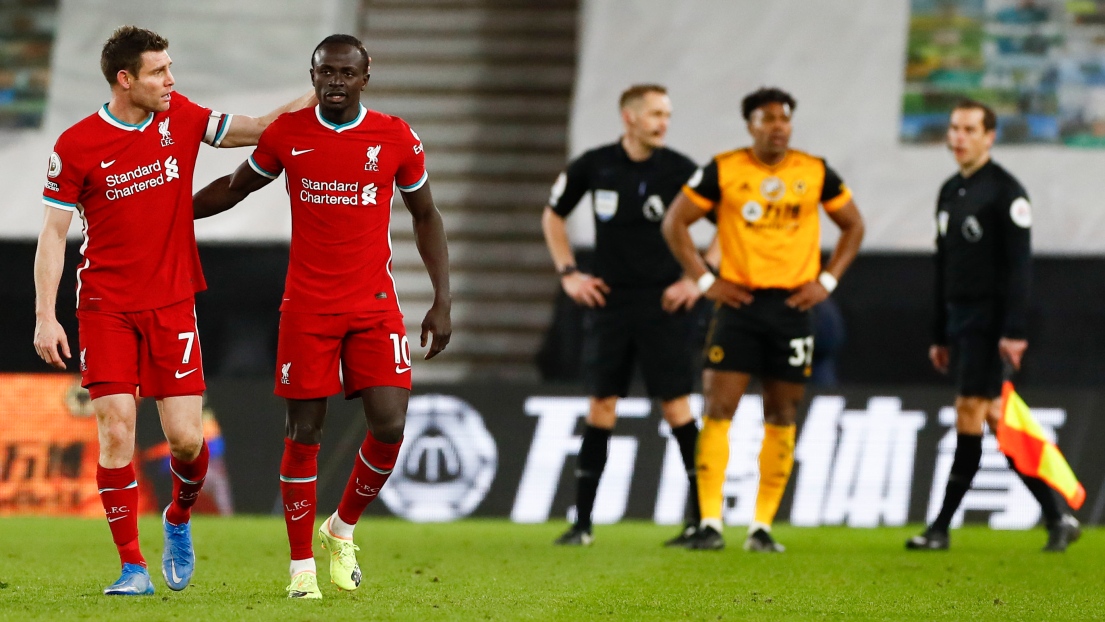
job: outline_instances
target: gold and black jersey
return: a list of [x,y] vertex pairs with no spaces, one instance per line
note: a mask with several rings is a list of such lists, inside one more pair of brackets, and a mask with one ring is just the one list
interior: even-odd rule
[[684,195],[703,211],[715,209],[722,257],[720,271],[722,278],[753,289],[770,288],[792,289],[815,279],[820,271],[820,221],[817,205],[822,204],[827,212],[838,210],[849,203],[853,194],[834,171],[822,159],[791,149],[778,164],[769,167],[760,161],[746,148],[720,154],[693,176],[683,188]]

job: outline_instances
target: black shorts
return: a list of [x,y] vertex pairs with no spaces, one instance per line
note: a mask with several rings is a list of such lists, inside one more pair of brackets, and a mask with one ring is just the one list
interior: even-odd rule
[[741,372],[784,381],[802,383],[807,381],[812,372],[814,338],[811,312],[790,308],[784,303],[792,292],[780,289],[761,289],[752,292],[754,299],[751,304],[736,308],[720,304],[716,306],[714,318],[704,348],[704,367],[708,369]]
[[949,303],[947,331],[950,360],[949,372],[956,382],[957,395],[967,397],[983,397],[992,399],[1000,396],[1002,381],[1002,364],[997,344],[1001,336],[1000,317],[996,304],[992,302],[973,303]]
[[583,364],[584,380],[590,395],[596,397],[626,396],[632,379],[635,362],[639,362],[648,396],[668,400],[689,394],[693,388],[692,316],[687,312],[667,313],[661,307],[662,289],[651,288],[647,290],[615,291],[608,295],[606,307],[587,310],[584,317]]

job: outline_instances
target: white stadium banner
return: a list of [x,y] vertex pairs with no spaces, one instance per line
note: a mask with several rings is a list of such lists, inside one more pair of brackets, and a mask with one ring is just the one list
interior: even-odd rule
[[[391,515],[418,522],[442,522],[474,517],[508,517],[519,524],[561,521],[574,517],[577,460],[589,399],[568,385],[476,381],[459,385],[418,385],[410,400],[403,444],[390,479],[366,512],[375,516]],[[956,442],[952,389],[946,386],[851,387],[813,393],[799,408],[794,471],[779,509],[778,519],[796,526],[846,526],[864,529],[932,520],[942,499]],[[601,525],[632,519],[671,525],[682,523],[689,487],[679,448],[661,414],[660,403],[636,396],[618,400],[618,424],[610,441],[609,457],[598,489],[593,519]],[[272,380],[211,378],[205,404],[218,418],[233,504],[238,512],[268,513],[280,508],[278,470],[284,445],[279,400],[271,397]],[[1096,441],[1105,435],[1105,421],[1098,415],[1105,393],[1092,389],[1021,387],[1045,435],[1056,442],[1087,492],[1077,517],[1087,524],[1101,524],[1105,516],[1105,458]],[[981,467],[952,524],[981,521],[997,529],[1029,529],[1040,522],[1040,509],[998,449],[992,433],[984,437]],[[758,461],[763,435],[762,396],[751,392],[741,400],[729,432],[730,456],[724,486],[724,519],[728,525],[746,525],[753,515],[759,475]],[[361,400],[330,400],[327,416],[327,438],[319,453],[319,508],[337,505],[366,428]],[[95,435],[31,434],[42,429],[16,407],[1,423],[16,440],[10,462],[35,474],[46,491],[90,475],[78,460],[62,471],[42,470],[43,456],[56,450],[77,457]],[[78,376],[30,374],[1,378],[55,396],[62,409],[41,416],[72,419],[79,403]],[[18,513],[67,512],[62,506],[46,508],[40,495],[26,495],[25,486],[0,482],[0,506]],[[143,468],[160,497],[171,493],[172,482],[156,458]],[[138,435],[144,454],[164,441],[156,427]],[[701,415],[703,397],[690,395],[692,415]],[[149,400],[141,406],[153,417],[157,407]]]
[[[781,513],[779,518],[797,526],[844,525],[851,527],[903,526],[909,521],[919,431],[926,427],[926,413],[902,409],[902,399],[891,396],[870,396],[865,409],[846,409],[843,396],[825,395],[814,398],[798,437],[795,456],[797,466],[789,515]],[[539,418],[510,517],[517,523],[540,523],[557,517],[550,514],[565,467],[574,461],[582,438],[573,431],[587,414],[587,399],[578,397],[532,397],[525,401],[526,414]],[[1002,455],[993,436],[988,434],[983,445],[982,467],[952,524],[960,526],[965,511],[987,512],[989,526],[1001,529],[1030,529],[1040,520],[1040,509]],[[725,524],[748,525],[753,518],[759,478],[758,461],[763,436],[761,395],[748,395],[741,401],[729,432],[730,454],[723,491]],[[625,517],[636,465],[637,438],[616,432],[611,438],[610,454],[596,497],[594,521],[599,524],[616,523]],[[681,524],[688,487],[677,444],[663,420],[657,432],[667,440],[652,519],[659,524]],[[938,514],[955,446],[954,408],[944,407],[938,415],[939,424],[947,429],[938,446],[926,521]],[[1067,417],[1062,408],[1032,409],[1046,433],[1052,439]],[[619,417],[647,418],[652,406],[647,398],[627,398],[619,401]],[[691,395],[692,414],[698,419],[703,403],[701,395]]]

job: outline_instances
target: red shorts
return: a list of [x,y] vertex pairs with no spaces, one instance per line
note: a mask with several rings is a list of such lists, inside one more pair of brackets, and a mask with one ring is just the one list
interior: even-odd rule
[[275,379],[275,395],[292,399],[319,399],[338,393],[344,387],[345,397],[352,400],[363,388],[382,386],[411,389],[411,358],[402,315],[399,311],[379,311],[324,315],[286,311],[281,313]]
[[136,386],[143,397],[158,399],[168,397],[203,394],[205,387],[201,351],[194,308],[194,299],[190,298],[158,309],[134,312],[77,311],[80,344],[79,359],[83,386],[88,388],[93,399],[110,394],[123,393],[128,386],[131,393]]

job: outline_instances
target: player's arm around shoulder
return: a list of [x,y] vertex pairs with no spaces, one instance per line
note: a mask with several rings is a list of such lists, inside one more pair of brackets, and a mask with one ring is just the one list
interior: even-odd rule
[[420,345],[426,347],[428,340],[430,347],[424,359],[432,358],[444,350],[451,339],[451,296],[448,269],[448,255],[447,240],[441,215],[434,202],[428,180],[424,179],[417,189],[402,192],[403,200],[412,217],[416,240],[416,245],[426,267],[434,290],[434,300],[421,325]]
[[233,115],[228,129],[225,136],[221,140],[219,147],[228,148],[257,145],[264,130],[283,114],[296,111],[313,106],[318,103],[314,90],[289,102],[260,117],[252,117],[244,115]]
[[250,194],[260,189],[272,181],[273,177],[264,176],[255,171],[249,160],[240,164],[234,173],[216,179],[193,195],[193,211],[195,220],[212,216],[230,209],[246,198]]
[[45,209],[44,224],[38,240],[34,268],[36,299],[35,307],[36,323],[33,341],[36,352],[44,361],[53,367],[62,370],[66,368],[64,360],[70,358],[71,354],[66,333],[56,318],[56,295],[64,265],[66,238],[73,212],[46,205]]

